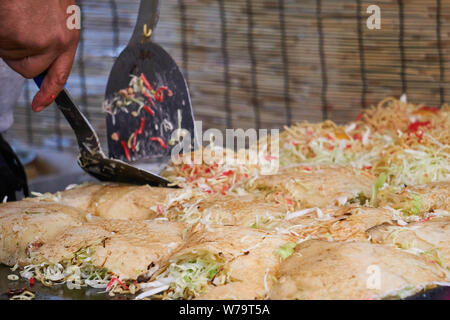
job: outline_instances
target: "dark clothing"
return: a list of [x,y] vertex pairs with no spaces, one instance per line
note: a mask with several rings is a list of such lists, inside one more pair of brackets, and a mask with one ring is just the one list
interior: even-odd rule
[[0,133],[0,203],[7,195],[7,201],[16,201],[16,191],[20,191],[23,192],[24,196],[28,198],[29,193],[25,171],[19,159],[10,146],[3,138]]

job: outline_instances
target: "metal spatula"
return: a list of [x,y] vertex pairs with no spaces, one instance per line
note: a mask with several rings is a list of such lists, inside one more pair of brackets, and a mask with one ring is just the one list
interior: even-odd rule
[[[173,147],[181,140],[173,141],[172,134],[182,131],[190,134],[191,148],[195,139],[194,120],[188,87],[182,73],[175,62],[165,50],[151,40],[154,30],[159,18],[159,1],[147,0],[141,0],[137,21],[132,37],[127,46],[116,60],[109,77],[105,95],[106,109],[110,111],[106,118],[109,155],[113,158],[131,162],[140,160],[147,163],[158,163],[160,167],[168,161]],[[128,89],[133,75],[136,81],[135,85]],[[124,90],[131,90],[131,97]]]
[[[74,131],[79,146],[80,154],[78,160],[80,167],[89,174],[102,181],[119,182],[137,184],[148,184],[154,186],[167,186],[169,181],[159,176],[143,170],[136,168],[118,160],[108,159],[104,154],[101,148],[97,134],[71,98],[66,89],[63,89],[54,101],[67,120]],[[46,74],[42,74],[34,79],[39,88]]]

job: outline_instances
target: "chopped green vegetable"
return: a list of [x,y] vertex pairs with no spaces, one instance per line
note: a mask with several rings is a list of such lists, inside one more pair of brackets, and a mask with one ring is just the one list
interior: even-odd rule
[[208,278],[211,280],[218,272],[218,269],[214,268],[216,269],[211,269],[208,274]]
[[422,252],[421,255],[426,257],[432,261],[436,262],[438,265],[445,268],[446,267],[444,262],[441,257],[440,252],[438,248],[432,248],[434,249],[427,250]]
[[361,205],[365,205],[368,200],[370,200],[363,192],[359,192],[357,196],[349,200],[348,202],[352,204],[356,203]]
[[23,211],[25,212],[23,213],[28,214],[42,214],[43,212],[36,211],[29,209],[31,210],[27,209]]
[[371,205],[373,206],[378,195],[379,190],[383,187],[386,181],[387,177],[385,173],[381,173],[377,179],[373,188],[372,195],[370,202]]
[[411,199],[407,201],[402,203],[402,204],[397,208],[402,210],[401,211],[407,215],[416,215],[420,214],[421,208],[421,199],[419,195],[413,194]]
[[284,260],[291,255],[292,255],[297,244],[294,242],[290,242],[280,247],[274,253],[280,256],[282,260]]
[[396,299],[394,300],[400,299],[404,299],[408,297],[413,295],[422,289],[420,286],[419,286],[408,285],[403,288],[394,291],[381,298],[381,299],[386,300],[391,300]]
[[414,200],[413,201],[413,208],[411,209],[411,213],[416,215],[420,213],[421,207],[421,198],[417,195],[413,195]]

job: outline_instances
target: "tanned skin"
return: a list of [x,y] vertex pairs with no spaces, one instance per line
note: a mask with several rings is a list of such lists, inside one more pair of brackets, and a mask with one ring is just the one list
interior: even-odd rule
[[48,71],[40,90],[35,96],[32,103],[32,110],[39,112],[53,102],[55,98],[63,88],[69,76],[74,59],[79,39],[80,31],[76,29],[71,30],[67,26],[67,20],[69,16],[67,9],[70,5],[74,5],[76,1],[70,0],[0,0],[0,57],[14,70],[26,78],[32,78],[47,70]]

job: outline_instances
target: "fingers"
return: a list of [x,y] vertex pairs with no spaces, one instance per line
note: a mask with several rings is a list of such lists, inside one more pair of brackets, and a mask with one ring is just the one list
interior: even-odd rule
[[32,50],[28,49],[20,48],[9,49],[4,47],[0,40],[0,57],[5,60],[7,59],[10,60],[18,60],[28,56],[32,56],[40,54],[42,52],[37,52],[37,50]]
[[39,91],[35,96],[32,103],[32,109],[37,112],[42,111],[46,107],[52,103],[56,97],[61,91],[65,85],[69,76],[75,55],[76,47],[74,49],[65,52],[57,58],[50,66]]
[[[42,47],[35,45],[30,44],[26,47],[10,42],[12,41],[5,40],[0,38],[0,57],[4,59],[13,60],[19,60],[31,56],[38,56],[42,54],[48,50],[43,50]],[[47,47],[43,48],[46,49]]]
[[51,53],[46,53],[36,56],[29,56],[22,59],[4,59],[5,63],[7,63],[12,69],[20,74],[24,77],[29,79],[34,77],[40,74],[46,70],[51,63],[55,60],[56,56]]

